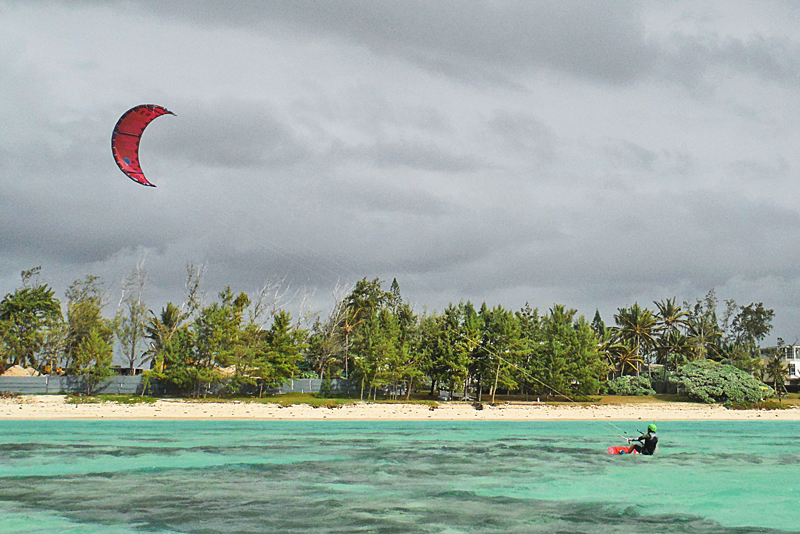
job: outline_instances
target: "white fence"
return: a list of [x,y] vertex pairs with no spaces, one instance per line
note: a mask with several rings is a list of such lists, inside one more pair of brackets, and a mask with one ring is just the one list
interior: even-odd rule
[[[278,388],[272,388],[268,390],[268,394],[291,393],[289,392],[300,393],[317,393],[321,390],[323,381],[322,379],[295,379],[287,381]],[[331,394],[337,394],[358,393],[356,386],[347,380],[339,379],[331,379]]]
[[[39,376],[37,377],[0,377],[0,392],[8,392],[20,394],[88,393],[88,385],[85,379],[79,376]],[[93,394],[141,394],[143,386],[143,376],[116,376],[98,383],[93,387]],[[270,394],[277,394],[294,392],[299,393],[317,393],[321,390],[323,379],[298,379],[288,381],[278,388],[271,388],[266,391]],[[358,393],[357,388],[347,380],[333,379],[331,383],[331,393],[336,394]],[[163,388],[154,381],[150,381],[147,394],[158,394]],[[211,390],[219,391],[220,384]]]
[[[88,384],[82,376],[39,376],[37,377],[0,377],[0,391],[24,394],[71,393],[86,393],[88,389]],[[96,384],[92,391],[97,394],[134,394],[141,393],[142,376],[116,376]]]

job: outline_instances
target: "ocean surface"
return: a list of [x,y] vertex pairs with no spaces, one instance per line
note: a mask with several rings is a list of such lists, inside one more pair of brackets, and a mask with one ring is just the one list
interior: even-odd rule
[[648,422],[431,422],[9,421],[0,423],[0,533],[360,533],[707,533],[722,534],[800,532],[800,422],[659,422],[660,451],[654,456],[609,456],[606,447],[625,444],[617,433],[642,431]]

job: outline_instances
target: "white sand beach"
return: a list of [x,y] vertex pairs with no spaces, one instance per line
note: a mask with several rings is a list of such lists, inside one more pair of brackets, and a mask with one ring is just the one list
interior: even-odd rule
[[467,403],[439,403],[435,409],[423,404],[387,404],[363,402],[333,408],[312,406],[301,404],[288,406],[240,401],[218,402],[196,402],[179,399],[162,399],[150,404],[121,404],[110,402],[73,404],[65,402],[65,397],[58,395],[32,395],[0,399],[0,420],[67,419],[84,419],[249,420],[454,420],[538,421],[557,420],[637,420],[656,421],[679,420],[800,420],[800,409],[794,407],[782,410],[729,410],[721,406],[673,402],[654,402],[613,405],[582,405],[531,403],[517,403],[485,405],[481,411]]

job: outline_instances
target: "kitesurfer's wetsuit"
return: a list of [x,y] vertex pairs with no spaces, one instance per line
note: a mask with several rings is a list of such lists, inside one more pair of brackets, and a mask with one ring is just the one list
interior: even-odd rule
[[631,454],[635,449],[639,454],[648,455],[652,455],[656,450],[658,440],[657,433],[649,431],[638,438],[630,440],[639,442],[631,446],[630,450]]

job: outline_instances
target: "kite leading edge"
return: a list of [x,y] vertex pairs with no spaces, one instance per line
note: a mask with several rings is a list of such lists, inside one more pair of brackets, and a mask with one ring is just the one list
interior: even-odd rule
[[155,185],[149,182],[145,177],[139,164],[139,148],[141,136],[145,129],[155,118],[167,114],[176,115],[162,106],[146,104],[133,107],[122,115],[115,126],[111,139],[112,153],[120,170],[134,181],[144,186],[155,187]]

